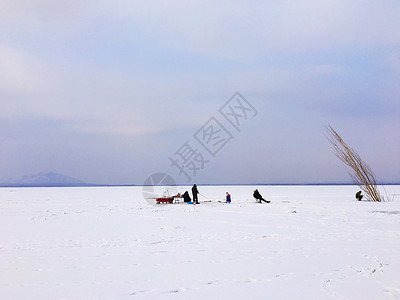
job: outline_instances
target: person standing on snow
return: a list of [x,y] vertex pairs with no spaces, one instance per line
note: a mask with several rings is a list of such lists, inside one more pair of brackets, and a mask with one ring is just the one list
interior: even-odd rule
[[195,183],[192,188],[193,201],[195,204],[199,204],[198,200],[198,196],[199,192],[197,188],[197,186]]
[[226,194],[226,203],[231,203],[231,196],[227,191]]
[[265,200],[261,195],[257,189],[256,189],[253,194],[253,197],[259,201],[260,204],[262,200],[263,201],[267,203],[270,203],[270,201]]

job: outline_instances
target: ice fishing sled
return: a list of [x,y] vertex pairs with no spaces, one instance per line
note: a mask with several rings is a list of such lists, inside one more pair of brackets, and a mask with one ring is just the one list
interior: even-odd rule
[[184,202],[184,201],[183,197],[177,195],[177,196],[168,197],[164,196],[159,198],[156,198],[156,204],[169,204],[180,203]]

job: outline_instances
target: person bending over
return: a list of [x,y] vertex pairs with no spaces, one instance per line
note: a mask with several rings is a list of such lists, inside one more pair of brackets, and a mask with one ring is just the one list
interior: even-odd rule
[[253,197],[258,200],[259,203],[263,203],[261,202],[263,201],[267,203],[270,203],[270,201],[265,200],[262,196],[257,189],[256,189],[253,194]]
[[355,196],[358,201],[361,201],[363,197],[362,192],[360,191],[358,191]]

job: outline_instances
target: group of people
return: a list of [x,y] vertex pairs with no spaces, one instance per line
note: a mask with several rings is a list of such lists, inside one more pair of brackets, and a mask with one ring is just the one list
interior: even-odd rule
[[[257,200],[258,203],[267,202],[265,203],[270,203],[270,201],[269,200],[265,200],[259,192],[257,188],[253,193],[253,197]],[[195,183],[192,187],[192,191],[193,201],[194,204],[199,204],[198,200],[198,196],[199,192]],[[184,200],[184,202],[190,202],[192,201],[188,192],[189,191],[185,191],[182,195],[178,194],[177,196],[172,197],[172,199],[175,197],[182,197]],[[358,201],[360,201],[363,197],[362,192],[358,191],[355,196]],[[231,203],[231,196],[227,191],[226,194],[226,203]]]
[[[195,183],[192,188],[193,203],[195,204],[199,204],[198,200],[198,196],[199,192]],[[189,191],[185,191],[185,193],[183,193],[181,197],[184,199],[184,202],[192,202],[192,201],[188,192]]]
[[[191,189],[192,191],[193,203],[195,204],[199,204],[198,200],[198,196],[199,192],[196,184],[194,184]],[[264,199],[257,189],[253,191],[253,197],[260,203],[262,203],[262,201],[268,203],[270,203],[270,201]],[[191,199],[188,191],[186,191],[180,196],[183,198],[184,202],[192,202],[192,199]],[[228,191],[227,193],[226,191],[226,203],[231,203],[231,196]]]

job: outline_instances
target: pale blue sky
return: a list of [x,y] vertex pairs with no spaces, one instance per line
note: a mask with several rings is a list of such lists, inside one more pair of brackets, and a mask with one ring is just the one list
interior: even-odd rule
[[346,167],[336,158],[324,135],[324,126],[330,123],[376,172],[379,181],[399,181],[400,150],[400,1],[226,1],[162,1],[18,1],[4,0],[0,5],[0,179],[45,171],[53,171],[91,182],[113,184],[143,183],[146,177],[157,171],[169,172],[179,183],[187,181],[170,164],[169,158],[202,127],[237,90],[257,109],[258,114],[244,123],[240,133],[231,128],[234,138],[193,177],[192,181],[200,183],[250,183],[349,182]]

